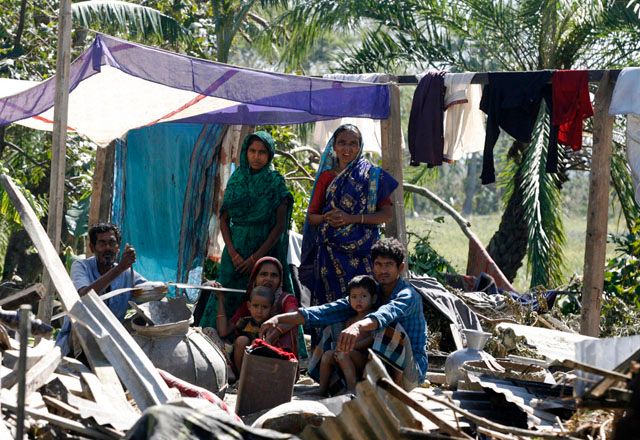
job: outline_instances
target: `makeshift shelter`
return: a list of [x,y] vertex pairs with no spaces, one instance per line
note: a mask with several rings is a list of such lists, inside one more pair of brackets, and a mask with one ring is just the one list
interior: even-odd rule
[[[99,34],[91,46],[71,64],[68,121],[68,130],[86,136],[103,148],[133,129],[125,143],[119,142],[116,151],[98,151],[91,220],[106,219],[112,191],[102,186],[115,183],[113,211],[114,219],[123,223],[124,239],[137,245],[139,270],[157,279],[184,281],[195,260],[205,252],[209,225],[229,174],[233,145],[222,146],[226,128],[219,124],[255,125],[260,124],[293,124],[347,117],[386,119],[390,116],[391,91],[389,84],[369,84],[282,74],[236,67],[189,57]],[[42,130],[53,129],[54,83],[51,79],[40,83],[1,81],[0,88],[16,93],[0,99],[0,125],[15,123]],[[228,144],[239,145],[239,133],[235,132],[236,139]]]

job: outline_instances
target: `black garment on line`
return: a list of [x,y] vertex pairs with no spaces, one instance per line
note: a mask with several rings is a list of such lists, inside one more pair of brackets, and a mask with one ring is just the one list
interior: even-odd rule
[[[482,184],[487,184],[495,182],[495,172],[493,154],[493,150],[500,133],[501,128],[518,141],[526,143],[531,142],[531,137],[543,97],[547,103],[549,113],[551,109],[551,88],[549,83],[552,75],[552,71],[539,71],[535,72],[504,72],[488,74],[488,84],[484,86],[480,109],[487,114],[487,126],[483,157],[483,168],[481,176]],[[552,131],[550,136],[549,151],[547,162],[547,170],[553,170],[557,163],[557,146],[553,140],[557,138]]]
[[445,93],[444,76],[446,72],[433,70],[428,72],[420,81],[414,93],[408,126],[408,140],[412,166],[416,166],[424,162],[430,166],[438,166],[443,164],[444,136],[444,97]]

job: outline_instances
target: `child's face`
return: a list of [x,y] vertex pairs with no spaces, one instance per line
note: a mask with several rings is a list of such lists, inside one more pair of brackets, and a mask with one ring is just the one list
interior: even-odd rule
[[272,305],[268,300],[268,299],[261,296],[256,295],[251,298],[249,305],[249,309],[251,316],[257,323],[261,323],[265,321],[269,318]]
[[350,289],[349,296],[349,301],[352,308],[357,312],[361,312],[366,311],[372,308],[374,299],[370,292],[366,289],[361,287],[355,287]]

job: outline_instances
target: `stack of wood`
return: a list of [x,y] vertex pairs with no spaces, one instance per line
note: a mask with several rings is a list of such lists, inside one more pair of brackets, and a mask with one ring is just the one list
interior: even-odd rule
[[1,397],[1,406],[4,416],[0,428],[0,433],[11,434],[14,439],[17,426],[18,400],[18,383],[20,375],[24,373],[25,386],[24,403],[25,420],[24,431],[30,438],[51,436],[51,438],[65,438],[71,435],[102,439],[121,438],[127,430],[131,428],[140,415],[138,408],[128,400],[121,383],[113,367],[106,364],[95,367],[93,372],[78,360],[61,356],[60,348],[55,346],[53,340],[41,339],[35,346],[26,348],[26,371],[21,372],[19,366],[19,342],[12,338],[8,338],[9,345],[3,347],[0,371]]

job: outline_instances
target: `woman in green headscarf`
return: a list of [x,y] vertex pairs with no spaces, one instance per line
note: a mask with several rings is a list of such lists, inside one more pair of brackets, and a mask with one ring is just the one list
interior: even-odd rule
[[[265,256],[271,256],[277,258],[285,269],[285,284],[290,281],[287,260],[288,236],[293,200],[282,175],[273,168],[272,162],[275,152],[275,143],[271,135],[264,131],[257,131],[244,139],[241,151],[239,168],[234,171],[227,184],[220,215],[220,228],[225,244],[219,269],[218,281],[223,287],[243,289],[247,287],[250,273],[256,261]],[[208,301],[200,323],[201,327],[216,327],[217,301],[212,295]],[[225,307],[227,316],[232,316],[243,301],[243,295],[228,294],[225,298]]]

